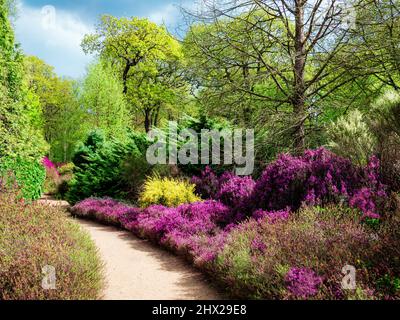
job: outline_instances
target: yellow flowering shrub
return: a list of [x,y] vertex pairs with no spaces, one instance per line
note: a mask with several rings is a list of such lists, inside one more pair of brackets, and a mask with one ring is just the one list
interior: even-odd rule
[[146,207],[157,204],[166,206],[170,207],[174,207],[178,206],[182,204],[191,203],[201,201],[201,198],[195,194],[195,186],[185,181],[181,180],[166,178],[152,177],[145,182],[143,190],[139,198],[139,202],[142,207]]

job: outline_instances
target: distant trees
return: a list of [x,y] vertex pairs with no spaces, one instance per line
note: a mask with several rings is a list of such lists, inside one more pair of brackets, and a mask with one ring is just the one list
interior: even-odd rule
[[89,66],[87,74],[82,84],[79,96],[79,100],[86,113],[87,125],[93,128],[101,128],[108,138],[113,137],[120,139],[126,135],[129,124],[129,116],[128,109],[125,97],[122,91],[122,83],[115,75],[109,64],[99,61]]
[[400,41],[400,0],[392,0],[368,1],[364,0],[355,2],[355,7],[357,10],[357,23],[351,33],[351,40],[350,53],[362,69],[364,73],[372,74],[381,86],[389,87],[400,92],[400,49],[399,45]]
[[168,110],[178,101],[181,94],[187,90],[187,86],[181,77],[181,71],[182,55],[180,45],[165,29],[146,19],[132,18],[120,18],[104,15],[94,34],[86,35],[82,43],[83,50],[87,53],[97,53],[102,60],[109,62],[122,83],[122,91],[131,106],[132,115],[139,113],[143,120],[144,130],[149,131],[152,126],[157,125],[163,112],[169,114]]
[[44,136],[50,147],[49,153],[51,158],[57,161],[64,162],[70,160],[77,142],[84,137],[85,133],[86,120],[86,112],[80,107],[76,96],[77,84],[71,80],[59,78],[54,72],[54,68],[38,58],[33,56],[29,56],[24,59],[25,70],[28,88],[38,96],[38,101],[42,116],[42,127],[44,132]]

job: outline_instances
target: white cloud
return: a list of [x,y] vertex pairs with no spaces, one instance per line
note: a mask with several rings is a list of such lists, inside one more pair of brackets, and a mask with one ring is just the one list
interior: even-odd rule
[[58,74],[73,77],[77,77],[82,76],[88,62],[93,59],[89,56],[85,56],[80,46],[82,40],[84,35],[91,32],[92,28],[86,24],[76,15],[71,12],[63,11],[55,9],[55,13],[50,6],[43,8],[34,8],[20,2],[18,6],[18,17],[15,24],[17,40],[21,43],[22,47],[27,54],[36,55],[55,67]]
[[148,19],[158,24],[160,24],[164,23],[168,25],[173,24],[178,20],[180,12],[180,10],[178,6],[170,3],[170,4],[164,6],[160,9],[156,11],[154,11],[150,13]]

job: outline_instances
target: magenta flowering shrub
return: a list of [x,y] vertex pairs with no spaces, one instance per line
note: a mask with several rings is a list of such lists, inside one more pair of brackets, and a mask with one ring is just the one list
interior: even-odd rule
[[42,163],[46,169],[53,169],[58,172],[57,169],[56,165],[47,157],[45,157],[42,159]]
[[202,198],[207,199],[211,199],[218,200],[218,194],[223,184],[230,180],[232,178],[237,177],[232,172],[228,171],[224,172],[223,174],[219,176],[208,166],[200,173],[200,176],[192,176],[191,183],[195,185],[196,194],[199,194]]
[[253,191],[255,186],[255,182],[251,177],[247,177],[231,176],[230,178],[226,178],[225,182],[222,183],[218,192],[216,196],[216,199],[240,212],[247,212],[251,204],[249,203],[251,195]]
[[201,173],[200,176],[193,176],[190,182],[196,186],[195,190],[197,195],[198,193],[202,198],[207,199],[211,199],[215,198],[219,190],[220,184],[220,179],[208,165]]
[[360,168],[355,166],[348,160],[335,155],[324,148],[315,150],[308,150],[302,156],[280,155],[278,159],[267,167],[256,184],[251,200],[254,206],[258,206],[262,209],[272,211],[281,210],[288,207],[293,211],[297,210],[303,205],[324,205],[332,203],[346,202],[362,211],[367,216],[378,216],[381,205],[386,199],[385,186],[380,183],[379,166],[379,160],[374,156],[366,168]]
[[251,250],[260,252],[261,253],[265,253],[267,246],[262,239],[258,236],[256,238],[255,237],[251,243]]
[[120,226],[122,222],[124,217],[131,215],[137,215],[140,210],[136,208],[129,207],[115,200],[108,198],[103,199],[89,198],[77,204],[71,208],[71,212],[75,215],[83,217],[89,219],[94,219],[99,221],[105,223],[113,225]]
[[350,200],[349,203],[351,207],[356,208],[357,208],[364,213],[364,217],[367,218],[379,219],[380,215],[376,213],[378,212],[376,202],[375,200],[376,196],[374,192],[370,189],[368,188],[363,188],[357,192]]
[[261,210],[262,209],[255,211],[253,214],[253,218],[257,220],[262,220],[267,218],[268,222],[273,224],[279,221],[284,221],[288,220],[290,215],[290,211],[289,209],[277,211],[269,211]]
[[250,177],[242,177],[234,175],[233,173],[228,171],[224,173],[219,177],[214,173],[210,167],[206,167],[206,169],[201,173],[199,177],[194,176],[191,181],[196,187],[196,192],[206,199],[213,199],[221,202],[232,209],[230,221],[232,223],[241,221],[247,216],[252,207],[251,202],[251,198],[256,182]]
[[287,288],[291,294],[295,297],[302,298],[306,298],[310,296],[315,296],[318,292],[319,288],[323,281],[323,278],[317,275],[313,270],[305,268],[291,268],[287,274],[285,279]]

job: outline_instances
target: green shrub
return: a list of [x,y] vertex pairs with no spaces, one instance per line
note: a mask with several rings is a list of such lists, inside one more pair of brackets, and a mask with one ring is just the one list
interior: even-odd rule
[[[78,299],[98,299],[102,285],[102,266],[95,246],[88,235],[81,230],[79,226],[70,220],[62,210],[55,207],[45,206],[39,204],[25,205],[15,200],[12,195],[0,193],[0,300],[48,300],[61,299],[65,300]],[[43,275],[42,271],[45,266],[52,266],[56,269],[56,290],[46,290],[42,288]]]
[[68,177],[73,175],[74,167],[75,167],[73,163],[68,163],[64,164],[59,167],[58,168],[59,175],[63,177],[68,176]]
[[[75,203],[83,199],[91,197],[103,197],[107,196],[117,198],[128,198],[134,200],[137,191],[147,174],[151,169],[146,162],[145,156],[139,149],[146,150],[144,137],[138,134],[132,134],[126,141],[109,140],[105,139],[101,131],[94,131],[89,134],[84,144],[81,145],[74,156],[73,162],[75,166],[74,175],[70,183],[66,197],[71,203]],[[141,147],[139,148],[136,143]]]
[[347,115],[340,118],[328,128],[328,140],[329,138],[328,146],[332,151],[338,155],[351,159],[356,164],[362,166],[366,165],[369,159],[373,154],[375,145],[376,143],[375,138],[364,119],[362,114],[359,110],[354,110]]
[[[177,128],[178,135],[184,130],[188,129],[200,134],[203,130],[207,130],[220,132],[224,130],[228,130],[232,128],[229,123],[222,121],[217,120],[209,117],[204,114],[202,114],[197,118],[186,116],[182,118]],[[201,164],[201,138],[198,142],[199,152],[199,157],[198,164],[190,164],[184,165],[178,164],[179,170],[186,175],[191,176],[200,174],[204,170],[207,165]],[[186,141],[177,140],[173,140],[169,133],[168,128],[163,128],[167,139],[167,145],[172,144],[176,145],[178,152],[182,146]],[[219,173],[232,169],[232,165],[208,165],[215,171]],[[224,141],[222,137],[220,140],[221,159],[224,160],[223,150],[224,152]],[[212,150],[211,145],[211,139],[209,149]]]
[[379,130],[384,131],[387,133],[395,133],[400,138],[400,94],[395,91],[388,91],[372,105],[372,111],[373,117],[372,121],[379,126]]
[[59,199],[64,199],[69,189],[69,184],[72,179],[74,174],[73,173],[75,167],[73,163],[67,163],[58,167],[59,179],[59,180],[56,186],[55,196]]
[[140,195],[139,202],[142,207],[147,207],[151,205],[162,205],[170,207],[175,207],[184,204],[197,202],[202,200],[194,194],[195,185],[189,184],[188,182],[179,180],[166,178],[152,177],[146,181],[144,185],[144,189]]
[[35,200],[40,198],[43,192],[43,188],[46,177],[46,171],[43,165],[39,162],[20,159],[2,158],[0,160],[0,176],[2,180],[6,180],[8,185],[12,185],[18,188],[21,192],[20,196],[27,200]]

